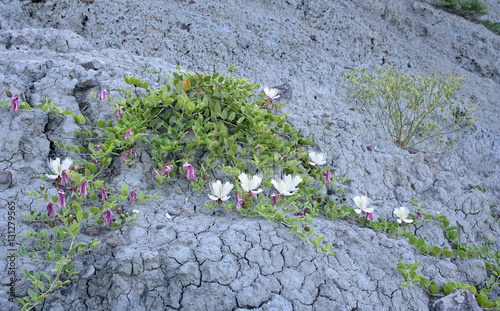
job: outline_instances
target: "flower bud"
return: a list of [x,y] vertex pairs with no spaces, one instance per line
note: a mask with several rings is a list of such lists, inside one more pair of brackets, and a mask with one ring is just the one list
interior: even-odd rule
[[322,203],[322,197],[319,197],[316,199],[317,203]]
[[310,227],[308,226],[304,226],[304,230],[305,232],[309,232],[310,231]]
[[119,215],[122,213],[122,209],[121,208],[117,208],[116,213],[117,211],[118,216]]
[[33,210],[29,213],[32,215],[35,213]]
[[8,90],[6,90],[6,94],[10,99],[12,97],[12,93]]
[[49,224],[50,228],[54,228],[55,226],[55,221],[52,219],[50,219]]
[[39,212],[38,211],[37,216],[41,216],[41,212]]
[[125,215],[122,214],[120,217],[123,221],[125,219]]
[[202,178],[203,180],[207,180],[209,177],[210,176],[206,173],[205,173]]
[[72,223],[74,221],[74,217],[71,213],[68,218],[68,223]]
[[40,185],[40,190],[43,191],[45,190],[45,186],[44,185]]

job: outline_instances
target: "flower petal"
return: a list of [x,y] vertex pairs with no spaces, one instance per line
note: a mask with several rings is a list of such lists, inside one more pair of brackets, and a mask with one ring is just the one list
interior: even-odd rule
[[66,158],[62,163],[61,165],[61,169],[62,171],[67,170],[70,168],[73,162],[70,158]]
[[230,192],[233,188],[233,185],[231,183],[227,182],[226,182],[222,188],[220,197],[226,197]]

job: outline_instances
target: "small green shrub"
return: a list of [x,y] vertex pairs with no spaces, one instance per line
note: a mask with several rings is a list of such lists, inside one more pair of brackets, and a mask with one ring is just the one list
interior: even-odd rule
[[457,141],[445,136],[458,131],[465,125],[471,126],[476,121],[471,118],[472,107],[463,108],[456,94],[463,82],[463,78],[450,77],[444,82],[441,77],[427,77],[417,73],[413,76],[398,73],[391,66],[371,73],[364,69],[355,69],[346,73],[345,77],[349,87],[354,94],[355,101],[359,103],[363,109],[379,119],[384,127],[391,135],[395,143],[404,148],[412,148],[419,144],[432,140],[432,144],[428,145],[426,151],[436,149],[443,144],[451,145]]
[[488,19],[486,20],[478,20],[479,24],[480,23],[491,31],[497,34],[498,35],[500,35],[500,22],[493,22]]
[[463,17],[474,20],[482,16],[487,15],[489,10],[487,6],[483,1],[477,0],[435,0],[434,3],[437,6]]

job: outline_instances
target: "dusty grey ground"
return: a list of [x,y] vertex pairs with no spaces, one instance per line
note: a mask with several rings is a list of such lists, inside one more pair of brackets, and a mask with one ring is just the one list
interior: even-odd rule
[[[481,244],[486,236],[495,239],[494,249],[500,249],[498,211],[490,206],[500,203],[500,122],[500,38],[482,26],[434,8],[426,2],[406,0],[300,1],[81,1],[9,1],[0,3],[0,90],[5,101],[4,89],[23,94],[32,106],[46,97],[71,111],[83,110],[98,118],[108,115],[109,108],[89,95],[105,88],[117,97],[125,75],[154,79],[142,74],[147,68],[172,72],[178,63],[184,70],[205,73],[224,72],[234,63],[239,75],[266,86],[290,82],[295,94],[284,112],[301,133],[312,136],[337,172],[350,175],[346,198],[364,194],[373,199],[376,217],[391,218],[393,209],[416,197],[427,204],[431,213],[441,212],[460,228],[462,242]],[[207,198],[191,190],[183,179],[158,193],[165,198],[139,207],[144,217],[119,232],[87,232],[89,237],[102,239],[105,243],[76,264],[83,278],[46,300],[44,310],[392,310],[426,310],[435,299],[423,291],[398,286],[404,280],[395,269],[398,258],[423,264],[423,272],[442,286],[446,280],[481,285],[487,276],[481,261],[424,257],[413,250],[407,242],[389,237],[345,220],[318,220],[320,232],[336,245],[335,256],[327,257],[314,250],[280,225],[219,210],[214,216],[203,207]],[[389,64],[401,70],[407,68],[428,74],[467,76],[461,95],[467,103],[477,102],[477,127],[462,131],[458,146],[442,155],[412,154],[395,146],[376,120],[350,108],[338,79],[346,69],[360,64],[374,68]],[[47,158],[66,155],[51,147],[51,141],[72,142],[76,126],[71,119],[59,121],[45,115],[22,112],[13,114],[1,109],[0,170],[9,170],[13,174],[11,187],[1,187],[2,245],[7,245],[7,201],[14,201],[18,212],[44,211],[44,204],[26,198],[26,191],[36,189],[42,182],[35,175],[48,173]],[[150,178],[152,162],[144,152],[140,163],[129,169],[123,166],[110,184],[118,186],[125,182],[145,193],[157,191]],[[425,225],[416,232],[430,242],[445,245],[446,240],[437,227]],[[6,282],[0,289],[1,308],[16,310],[8,300]],[[500,20],[498,1],[489,0],[493,21]],[[81,85],[95,76],[100,84],[83,90]],[[30,262],[17,262],[19,276],[24,268],[37,269]],[[15,293],[25,296],[26,284],[18,281]],[[487,189],[486,195],[468,186],[480,184]],[[18,217],[17,231],[27,230]],[[91,61],[100,62],[98,68],[87,65]],[[170,221],[163,216],[165,211],[174,216]],[[365,146],[370,144],[378,147],[370,152]],[[2,247],[2,257],[8,252]]]

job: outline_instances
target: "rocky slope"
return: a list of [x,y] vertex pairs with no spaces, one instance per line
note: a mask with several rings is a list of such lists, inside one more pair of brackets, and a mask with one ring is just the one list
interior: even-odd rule
[[[393,219],[392,210],[416,198],[426,203],[433,214],[439,211],[460,227],[461,241],[480,245],[486,236],[497,241],[490,247],[500,250],[498,211],[493,206],[500,203],[500,86],[500,38],[482,26],[450,14],[421,1],[404,0],[302,1],[117,1],[12,1],[0,4],[0,88],[24,95],[29,104],[38,104],[46,96],[62,107],[97,117],[109,116],[109,109],[89,95],[106,88],[112,96],[120,96],[124,76],[129,74],[155,81],[143,72],[150,69],[172,72],[178,63],[185,71],[206,73],[223,72],[234,63],[238,74],[267,87],[288,81],[293,88],[293,98],[285,109],[290,122],[305,135],[311,135],[338,173],[352,178],[346,189],[346,199],[363,194],[371,197],[377,217]],[[395,270],[397,259],[422,263],[422,272],[442,286],[447,280],[481,286],[487,277],[482,261],[423,257],[407,243],[345,220],[318,220],[321,233],[335,243],[335,256],[328,257],[311,248],[281,225],[218,210],[214,216],[205,209],[206,197],[196,192],[183,179],[158,193],[165,198],[140,206],[142,218],[118,232],[86,232],[106,242],[76,264],[83,277],[57,293],[43,304],[45,310],[248,310],[426,310],[435,299],[419,289],[401,288],[402,276]],[[358,111],[352,111],[339,80],[345,69],[360,65],[375,68],[385,65],[431,74],[467,76],[461,95],[466,103],[477,103],[477,127],[463,130],[457,147],[442,155],[412,154],[395,146],[377,121]],[[12,181],[1,188],[2,209],[14,200],[18,212],[44,211],[44,204],[26,198],[26,191],[37,189],[42,181],[35,175],[48,173],[47,158],[66,155],[53,148],[52,141],[72,142],[76,126],[72,119],[56,120],[45,115],[22,112],[13,114],[4,108],[0,112],[0,169],[12,172]],[[158,191],[150,180],[152,160],[144,153],[139,163],[130,169],[123,166],[109,184],[119,185],[125,182],[145,193]],[[417,234],[433,244],[447,245],[437,226],[427,225],[418,228]],[[8,285],[0,287],[0,304],[14,310],[18,307],[8,302]],[[18,262],[18,277],[24,268],[36,270],[37,266],[29,262]],[[26,295],[26,284],[19,280],[15,291],[20,296]],[[26,224],[17,219],[17,233],[26,230]],[[486,187],[486,194],[470,188],[470,184]],[[2,242],[7,244],[7,231],[2,229]],[[7,228],[7,216],[3,216],[1,228]],[[173,215],[172,221],[163,217],[165,211]]]

